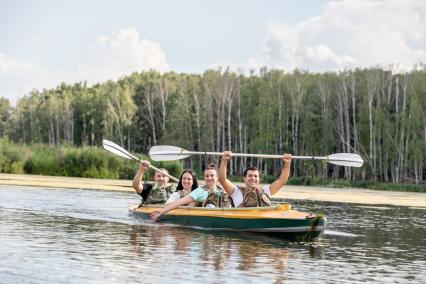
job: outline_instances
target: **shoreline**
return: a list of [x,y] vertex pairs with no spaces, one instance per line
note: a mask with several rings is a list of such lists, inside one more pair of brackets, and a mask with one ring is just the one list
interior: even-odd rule
[[[274,200],[282,201],[291,200],[305,200],[346,203],[376,205],[390,205],[414,207],[418,207],[422,209],[426,209],[426,193],[387,191],[374,190],[357,188],[334,188],[311,186],[297,186],[287,185],[271,198]],[[134,192],[131,186],[132,180],[127,180],[101,179],[51,176],[16,174],[6,174],[0,173],[0,186],[38,187],[61,188],[86,189],[98,190],[125,191]]]

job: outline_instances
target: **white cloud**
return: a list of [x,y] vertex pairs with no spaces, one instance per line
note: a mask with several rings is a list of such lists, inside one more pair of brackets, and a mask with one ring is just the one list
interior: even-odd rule
[[408,69],[420,62],[426,62],[426,9],[426,2],[419,0],[379,0],[375,1],[355,0],[329,1],[323,13],[292,25],[285,22],[271,21],[267,25],[268,31],[259,54],[249,60],[248,66],[255,68],[266,66],[291,70],[296,68],[317,71],[335,70],[347,68],[394,64]]
[[20,97],[34,88],[41,88],[49,85],[49,75],[47,71],[43,69],[25,62],[22,62],[9,58],[4,54],[0,52],[0,96],[8,98],[13,102],[15,102],[19,96]]
[[4,74],[22,71],[33,71],[34,69],[31,65],[26,63],[17,61],[18,60],[9,59],[5,54],[1,53],[0,54],[0,74]]
[[89,62],[79,63],[67,69],[59,70],[50,70],[19,61],[9,58],[4,54],[0,52],[0,96],[9,98],[14,104],[18,98],[23,96],[33,89],[53,88],[62,82],[73,83],[79,81],[86,81],[90,83],[102,82],[110,79],[115,80],[122,76],[128,75],[133,72],[153,69],[163,73],[171,69],[170,68],[165,55],[158,43],[145,39],[141,39],[137,30],[132,28],[121,30],[111,36],[102,35],[97,38],[94,45],[91,48],[91,57]]
[[128,74],[135,71],[154,69],[162,73],[170,70],[170,67],[166,60],[166,57],[158,43],[145,39],[141,39],[137,30],[132,28],[124,29],[119,31],[111,37],[103,35],[98,37],[95,44],[92,48],[92,55],[90,63],[81,65],[78,68],[79,73],[90,82],[95,82],[110,79],[117,79],[121,76]]

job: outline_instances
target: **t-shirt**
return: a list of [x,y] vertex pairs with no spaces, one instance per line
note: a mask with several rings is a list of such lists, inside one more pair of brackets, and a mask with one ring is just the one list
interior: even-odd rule
[[[237,207],[243,202],[243,198],[244,198],[242,190],[237,186],[236,187],[235,185],[233,194],[231,196],[232,199],[235,207]],[[269,185],[270,186],[269,184],[262,187],[262,188],[267,195],[270,196],[271,196]]]
[[165,204],[168,204],[178,200],[186,196],[187,194],[188,196],[190,192],[186,194],[185,195],[185,191],[182,189],[183,190],[176,191],[171,194]]
[[[198,187],[198,188],[194,190],[189,194],[194,200],[198,202],[202,202],[206,200],[208,196],[208,190],[207,190],[203,187]],[[216,192],[219,196],[220,195],[223,193],[223,189],[216,187]]]
[[179,192],[174,192],[168,199],[165,204],[168,204],[178,200],[182,197],[181,196]]

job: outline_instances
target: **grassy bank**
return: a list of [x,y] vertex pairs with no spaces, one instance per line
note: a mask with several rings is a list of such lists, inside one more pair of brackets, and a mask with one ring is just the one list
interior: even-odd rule
[[[421,192],[426,193],[426,184],[410,184],[392,183],[388,183],[373,181],[369,181],[357,180],[355,181],[339,179],[326,179],[311,177],[293,177],[288,180],[288,185],[318,186],[322,187],[337,188],[360,188],[378,190],[394,191],[411,192]],[[271,183],[278,178],[274,176],[262,176],[261,179],[262,183]],[[242,182],[243,181],[242,177],[231,177],[231,180],[238,182]]]
[[[76,147],[64,145],[53,147],[48,145],[40,144],[30,146],[11,144],[5,140],[0,140],[0,172],[5,173],[28,174],[73,177],[101,178],[116,179],[132,179],[139,165],[132,161],[118,157],[108,152],[101,148],[85,146],[85,147]],[[161,162],[152,164],[157,167],[164,167],[168,169],[172,175],[179,176],[183,169],[181,164],[177,162]],[[153,175],[153,171],[147,171],[147,179],[151,179]],[[140,156],[145,160],[147,157]]]
[[357,180],[355,181],[339,179],[331,180],[323,179],[308,177],[303,177],[301,178],[292,178],[289,180],[289,184],[294,185],[304,185],[319,186],[341,188],[347,187],[358,188],[363,188],[377,190],[397,191],[416,192],[426,192],[426,184],[412,184],[392,183],[388,183],[373,181],[369,181]]
[[[53,176],[98,178],[103,179],[132,179],[138,167],[138,163],[118,157],[98,147],[78,147],[63,145],[55,147],[43,144],[38,144],[29,146],[12,144],[4,139],[0,141],[0,173],[6,173],[48,175]],[[355,181],[345,180],[330,180],[313,177],[294,177],[289,179],[288,185],[302,185],[340,188],[345,187],[365,188],[379,190],[397,191],[418,192],[426,192],[426,184],[404,184],[384,183],[373,181],[367,181],[359,180]],[[163,162],[153,163],[154,166],[167,168],[173,176],[179,177],[183,169],[182,165],[180,161],[173,162]],[[262,183],[271,183],[277,178],[273,176],[262,176]],[[153,171],[148,171],[147,175],[147,179],[151,179],[153,175]],[[242,177],[230,177],[235,181],[242,181]],[[149,159],[146,156],[138,155],[143,159]]]

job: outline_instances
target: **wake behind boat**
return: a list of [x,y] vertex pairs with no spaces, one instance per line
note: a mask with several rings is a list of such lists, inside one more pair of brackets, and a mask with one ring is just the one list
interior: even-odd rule
[[[196,227],[216,230],[241,231],[255,233],[259,233],[281,238],[292,240],[316,240],[323,234],[326,224],[326,219],[324,216],[305,213],[300,211],[292,210],[290,204],[281,204],[269,207],[234,208],[218,208],[190,207],[182,206],[161,216],[158,222],[165,222],[187,227]],[[143,219],[150,219],[150,214],[164,206],[158,205],[146,205],[139,207],[139,204],[129,205],[129,210],[130,214]]]

